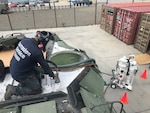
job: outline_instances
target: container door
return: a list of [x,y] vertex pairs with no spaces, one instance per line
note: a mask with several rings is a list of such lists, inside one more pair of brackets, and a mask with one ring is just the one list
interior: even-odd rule
[[137,24],[138,20],[138,17],[139,13],[137,12],[125,11],[124,16],[124,20],[123,18],[122,25],[120,35],[120,39],[127,44],[133,44],[134,43],[135,35],[137,28],[138,22]]
[[122,23],[124,16],[124,10],[120,9],[117,9],[117,13],[114,26],[114,31],[113,35],[117,38],[121,40],[120,37],[120,35]]

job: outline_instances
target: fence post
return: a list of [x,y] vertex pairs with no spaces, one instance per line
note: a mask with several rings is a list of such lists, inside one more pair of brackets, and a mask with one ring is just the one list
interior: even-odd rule
[[29,10],[31,10],[30,4],[29,6]]
[[34,28],[36,28],[35,19],[34,10],[32,10],[33,16],[33,18]]
[[51,5],[49,0],[49,9],[51,9]]
[[97,13],[97,0],[96,0],[95,7],[95,25],[96,25]]
[[9,15],[7,12],[8,19],[10,26],[11,30],[12,30],[12,26]]
[[106,0],[106,4],[108,4],[108,0]]
[[54,4],[54,11],[56,24],[56,27],[58,27],[57,23],[57,19],[56,12],[55,2],[53,2]]
[[75,27],[76,25],[76,16],[75,5],[74,6],[74,17]]
[[70,6],[71,9],[71,0],[69,0]]

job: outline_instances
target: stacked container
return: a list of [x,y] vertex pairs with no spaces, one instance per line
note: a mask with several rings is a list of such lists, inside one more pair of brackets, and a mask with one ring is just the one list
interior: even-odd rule
[[150,13],[143,13],[141,16],[138,29],[137,31],[136,38],[134,46],[136,48],[142,52],[146,52],[150,51]]
[[117,10],[117,12],[115,24],[114,29],[114,33],[113,33],[115,37],[116,37],[127,44],[133,44],[134,42],[135,37],[139,21],[139,19],[141,15],[142,12],[150,12],[150,6],[142,6],[144,7],[140,6],[142,7],[132,7],[124,8]]
[[114,4],[103,4],[102,6],[101,19],[100,24],[100,28],[111,34],[113,33],[114,27],[114,23],[116,18],[117,10],[121,8],[127,7],[131,7],[146,6],[150,6],[150,2],[137,2],[133,3],[122,3],[118,4],[120,3]]

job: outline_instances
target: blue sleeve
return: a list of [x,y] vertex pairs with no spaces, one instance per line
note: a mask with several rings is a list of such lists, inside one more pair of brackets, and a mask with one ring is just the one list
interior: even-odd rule
[[41,54],[38,55],[37,60],[37,61],[40,65],[44,71],[44,74],[49,74],[50,76],[54,76],[54,75],[46,60],[45,60],[43,55],[41,51]]

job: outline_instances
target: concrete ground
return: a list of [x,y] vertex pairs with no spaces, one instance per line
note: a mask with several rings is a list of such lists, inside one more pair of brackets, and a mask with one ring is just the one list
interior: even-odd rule
[[[127,45],[108,33],[101,29],[99,25],[93,25],[89,26],[72,27],[62,28],[55,28],[30,30],[12,31],[0,31],[0,36],[5,35],[11,33],[18,32],[27,33],[39,30],[45,30],[49,31],[54,32],[63,40],[69,45],[73,47],[85,50],[89,57],[91,57],[95,59],[99,67],[99,68],[102,72],[111,74],[111,70],[115,68],[117,61],[118,58],[120,58],[125,55],[126,56],[127,56],[131,54],[137,55],[142,53],[141,52],[134,48],[133,45]],[[150,77],[150,72],[149,65],[138,65],[138,71],[133,84],[133,90],[131,91],[119,88],[115,89],[108,88],[105,94],[106,100],[110,101],[114,101],[119,100],[124,95],[125,91],[127,95],[128,104],[124,104],[124,107],[126,111],[126,113],[150,113],[150,100],[149,102],[150,94],[150,90],[149,92],[150,86],[150,80],[149,75]],[[147,72],[147,77],[149,77],[145,80],[139,77],[144,72],[145,69]],[[102,76],[107,83],[109,83],[111,77],[104,74]]]

